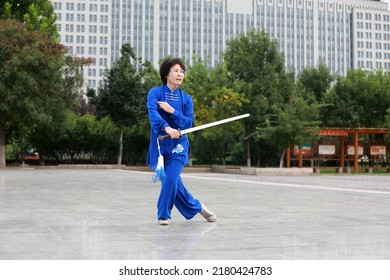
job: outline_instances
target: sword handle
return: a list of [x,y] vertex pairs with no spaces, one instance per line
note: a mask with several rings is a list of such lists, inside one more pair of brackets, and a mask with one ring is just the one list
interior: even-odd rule
[[[168,134],[164,134],[166,135],[160,135],[156,138],[160,141],[161,141],[167,138],[170,138],[170,135]],[[181,138],[182,134],[180,133],[180,129],[178,129],[180,136]]]
[[164,135],[160,135],[156,138],[160,141],[161,141],[165,139],[165,138],[169,138],[171,136],[168,134]]

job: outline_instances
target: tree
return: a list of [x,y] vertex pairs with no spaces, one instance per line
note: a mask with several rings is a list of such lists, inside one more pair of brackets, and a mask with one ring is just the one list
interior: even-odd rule
[[[250,143],[252,136],[256,134],[256,127],[265,122],[265,115],[272,112],[272,105],[280,103],[283,104],[287,102],[291,95],[293,83],[293,73],[286,73],[284,65],[284,56],[278,50],[276,40],[271,40],[268,34],[264,31],[251,30],[248,34],[243,34],[238,38],[227,42],[227,48],[225,52],[224,57],[230,76],[231,82],[235,84],[233,88],[238,92],[242,93],[249,102],[243,106],[243,112],[251,114],[251,117],[245,120],[245,132],[247,136],[247,165],[250,166],[252,157]],[[255,156],[259,165],[261,154],[265,151],[261,149],[263,144],[259,140]]]
[[118,165],[122,164],[123,142],[123,135],[125,127],[135,125],[140,119],[146,115],[146,110],[145,101],[146,95],[142,77],[141,72],[137,72],[136,67],[132,64],[132,60],[136,62],[139,60],[135,55],[130,43],[127,43],[122,46],[121,53],[121,57],[115,62],[113,67],[107,71],[103,86],[104,87],[99,88],[99,93],[94,102],[96,106],[97,113],[99,117],[109,116],[115,124],[119,127],[120,131],[119,140]]
[[[78,161],[90,161],[93,163],[111,163],[115,159],[117,151],[116,135],[118,134],[118,130],[109,117],[105,117],[98,120],[92,115],[87,113],[83,115],[79,115],[71,110],[67,110],[65,119],[60,127],[48,128],[48,139],[38,138],[42,141],[39,147],[51,158],[55,158],[58,163],[64,162],[69,163],[74,163]],[[34,139],[44,134],[34,133],[31,135]]]
[[[183,89],[191,94],[194,101],[196,125],[207,123],[235,116],[239,114],[242,106],[246,101],[242,95],[227,86],[228,75],[226,66],[223,64],[211,69],[198,57],[194,55],[193,63],[188,69]],[[222,160],[222,164],[225,164],[229,145],[233,146],[243,131],[242,122],[236,122],[229,124],[215,127],[212,129],[207,129],[200,132],[193,136],[190,136],[194,143],[193,148],[194,152],[199,159],[203,161],[207,160],[210,163],[217,158]]]
[[[385,122],[384,127],[388,128],[390,131],[390,108],[388,108],[386,112],[385,118]],[[390,133],[386,135],[385,138],[386,138],[388,143],[390,143]]]
[[40,30],[47,34],[51,38],[56,40],[58,38],[58,34],[56,22],[56,15],[51,1],[47,0],[26,0],[22,1],[16,0],[8,0],[4,1],[1,1],[0,8],[0,18],[5,19],[15,19],[19,21],[27,24],[29,30]]
[[61,143],[62,144],[61,149],[62,154],[67,156],[69,162],[73,163],[77,159],[84,159],[85,155],[89,155],[93,163],[97,163],[108,162],[113,159],[113,152],[114,150],[116,155],[116,137],[118,130],[109,117],[105,117],[98,120],[94,116],[87,113],[81,116],[71,112],[68,115],[65,129],[65,133]]
[[48,112],[51,112],[54,108],[58,110],[64,106],[70,97],[64,94],[62,90],[63,79],[61,70],[64,65],[64,47],[47,37],[45,33],[39,30],[31,31],[27,30],[23,24],[13,20],[0,20],[0,116],[0,165],[5,165],[5,154],[6,132],[22,134],[27,132],[37,123],[50,121],[52,117]]
[[385,122],[384,118],[386,111],[390,106],[390,74],[381,72],[366,72],[359,69],[357,70],[349,70],[346,77],[338,77],[337,82],[325,97],[325,103],[331,105],[324,107],[324,114],[323,124],[327,126],[344,127],[364,127],[373,128],[382,127]]
[[195,112],[195,124],[198,125],[206,123],[212,121],[214,113],[211,106],[212,105],[214,84],[210,79],[210,70],[204,62],[198,57],[194,54],[192,65],[188,66],[187,72],[182,88],[187,92],[191,94],[193,99]]
[[288,145],[292,146],[296,145],[300,147],[304,144],[309,143],[318,137],[319,126],[319,107],[317,102],[307,102],[304,98],[297,96],[293,96],[288,103],[281,107],[277,105],[274,105],[275,114],[266,116],[266,121],[264,125],[257,128],[259,133],[256,135],[256,139],[264,139],[268,146],[276,146],[281,152],[279,167],[283,166],[285,150]]
[[53,99],[53,105],[49,108],[46,109],[46,114],[52,117],[35,122],[28,134],[29,143],[33,147],[37,149],[40,155],[40,163],[44,165],[46,156],[52,155],[58,147],[58,143],[61,138],[65,128],[69,110],[77,107],[79,101],[80,103],[79,91],[83,83],[83,79],[80,72],[80,68],[91,63],[91,59],[88,59],[73,57],[69,55],[64,55],[64,64],[61,69],[62,75],[62,80],[61,95],[67,98],[62,101],[61,100]]
[[162,82],[159,73],[149,61],[145,61],[140,70],[140,74],[142,78],[143,83],[145,90],[149,91],[148,90],[154,87]]
[[331,87],[331,85],[334,80],[333,76],[326,65],[322,63],[320,63],[317,68],[304,68],[299,75],[296,83],[300,91],[302,96],[306,99],[310,99],[313,95],[318,102],[323,102],[324,97],[327,92]]

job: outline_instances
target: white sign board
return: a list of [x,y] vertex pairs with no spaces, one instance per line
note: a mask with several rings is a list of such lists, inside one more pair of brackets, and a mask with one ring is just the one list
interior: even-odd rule
[[334,155],[336,150],[336,149],[335,145],[319,145],[318,149],[318,154],[323,155]]
[[[355,155],[355,147],[352,145],[348,145],[347,150],[347,155]],[[364,151],[363,146],[358,146],[358,155],[363,155]]]

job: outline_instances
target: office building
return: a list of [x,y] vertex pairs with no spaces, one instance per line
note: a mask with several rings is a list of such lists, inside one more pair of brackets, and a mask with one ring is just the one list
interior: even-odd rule
[[[75,55],[96,56],[97,62],[86,75],[88,86],[95,87],[101,79],[100,72],[106,66],[110,67],[119,56],[121,45],[130,41],[137,56],[149,61],[157,68],[160,59],[168,55],[182,57],[187,63],[191,63],[191,58],[194,52],[211,66],[217,65],[222,59],[221,53],[226,49],[226,41],[234,38],[254,28],[266,30],[270,36],[278,41],[279,48],[285,55],[286,67],[290,69],[294,68],[298,74],[304,67],[315,67],[321,60],[327,65],[332,73],[346,74],[349,68],[380,69],[390,69],[390,13],[387,3],[380,1],[358,0],[108,0],[66,0],[52,2],[59,17],[58,23],[60,28],[61,42],[70,47]],[[85,34],[81,35],[78,26],[84,25]],[[78,14],[85,15],[85,21],[78,21]],[[82,45],[76,36],[85,36]],[[86,10],[77,10],[84,6]],[[62,10],[58,8],[62,2]],[[68,3],[70,8],[75,10],[68,10]],[[83,45],[84,53],[80,49]]]
[[60,1],[52,1],[57,17],[57,26],[60,36],[59,41],[67,47],[72,55],[83,57],[90,57],[94,58],[93,64],[82,69],[84,80],[84,92],[87,88],[97,88],[102,81],[105,69],[111,68],[111,30],[112,32],[111,23],[112,15],[111,10],[112,0],[62,0]]

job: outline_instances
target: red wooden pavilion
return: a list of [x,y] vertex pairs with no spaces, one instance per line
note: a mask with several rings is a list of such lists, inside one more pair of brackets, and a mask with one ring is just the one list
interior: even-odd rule
[[[359,156],[358,152],[359,146],[359,135],[362,134],[384,134],[384,135],[389,133],[389,129],[385,128],[323,128],[319,131],[321,136],[340,136],[340,167],[344,169],[345,163],[345,158],[344,160],[345,152],[345,137],[350,134],[354,134],[354,170],[356,174],[358,171]],[[291,161],[290,146],[287,149],[287,168],[291,167]],[[298,166],[301,167],[303,166],[303,159],[302,148],[299,151],[298,162],[299,160]]]

